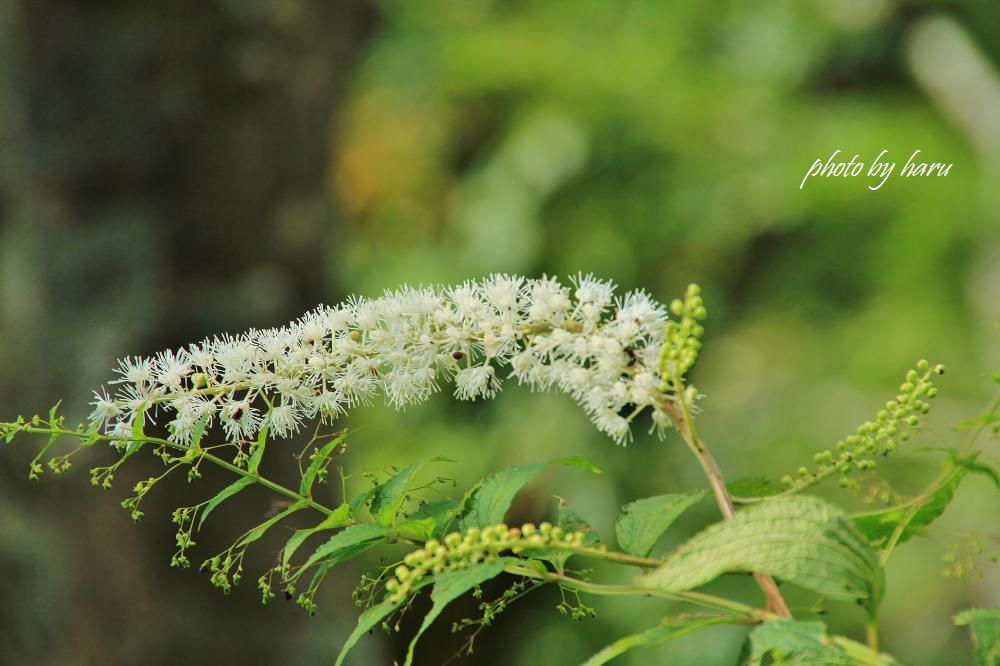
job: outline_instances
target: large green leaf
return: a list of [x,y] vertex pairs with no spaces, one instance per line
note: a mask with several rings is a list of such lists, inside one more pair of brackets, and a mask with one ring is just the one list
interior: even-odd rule
[[242,477],[226,487],[207,502],[201,513],[198,524],[199,530],[211,512],[220,504],[227,499],[235,495],[247,487],[254,484],[255,480],[250,477]]
[[327,569],[360,554],[375,545],[385,540],[387,531],[384,527],[368,524],[351,525],[333,536],[314,551],[302,566],[301,572],[320,562]]
[[706,491],[685,494],[669,494],[637,500],[625,505],[615,523],[615,530],[619,545],[624,552],[643,557],[648,556],[657,542],[679,516],[705,496]]
[[960,626],[969,626],[975,652],[976,666],[1000,666],[1000,608],[993,609],[968,609],[955,616],[955,623]]
[[300,500],[292,504],[282,511],[247,532],[237,543],[237,547],[245,547],[258,540],[272,527],[292,514],[308,506],[308,502],[304,500]]
[[686,615],[675,617],[664,618],[659,625],[642,632],[626,636],[610,644],[588,659],[582,666],[600,666],[634,648],[645,648],[652,647],[701,628],[712,625],[739,622],[741,618],[725,615]]
[[731,520],[713,525],[693,537],[670,554],[662,566],[653,572],[637,579],[639,585],[668,592],[678,592],[698,587],[726,573],[741,572],[757,572],[769,574],[835,599],[857,601],[873,612],[883,596],[884,578],[875,553],[868,544],[855,530],[848,517],[838,508],[817,498],[794,495],[769,499],[737,512]]
[[420,541],[425,541],[436,536],[442,536],[457,514],[460,504],[450,499],[442,499],[423,503],[415,510],[406,515],[405,520],[401,520],[396,530],[403,536]]
[[482,528],[502,522],[517,492],[544,467],[546,463],[532,463],[504,469],[484,479],[474,491],[469,502],[467,512],[462,518],[461,527],[463,531],[474,527]]
[[953,467],[925,492],[910,501],[885,509],[852,515],[855,526],[875,548],[885,546],[895,532],[903,524],[901,531],[896,543],[901,544],[919,533],[944,513],[954,496],[955,491],[970,469],[966,466],[960,465]]
[[866,646],[845,639],[828,636],[824,623],[777,619],[761,624],[748,635],[751,651],[745,666],[762,666],[770,656],[775,664],[794,666],[890,666],[896,663],[890,657],[876,653]]
[[[355,646],[362,636],[392,614],[393,611],[399,607],[399,603],[391,603],[388,599],[365,610],[359,617],[357,625],[345,642],[334,666],[341,666],[351,649]],[[414,592],[432,583],[434,578],[428,577],[413,584],[412,591]]]
[[575,456],[551,460],[547,463],[534,463],[510,467],[486,478],[467,492],[460,507],[464,512],[459,526],[463,531],[473,527],[482,528],[503,522],[505,516],[517,492],[547,464],[562,465],[598,474],[604,473],[584,458]]
[[350,507],[347,503],[343,503],[315,527],[296,530],[288,540],[283,550],[282,559],[283,565],[287,565],[293,555],[306,539],[316,533],[345,526],[351,521],[351,512]]
[[393,525],[400,510],[406,498],[406,492],[410,487],[417,473],[427,464],[431,462],[452,461],[444,457],[435,457],[423,462],[410,465],[391,477],[386,481],[375,488],[371,506],[372,515],[379,524],[387,526]]
[[426,630],[441,613],[447,605],[471,589],[499,575],[508,564],[518,562],[517,558],[503,557],[495,560],[474,565],[468,568],[445,572],[437,576],[431,594],[432,607],[424,618],[420,628],[410,643],[405,663],[408,666],[412,665],[415,647],[419,639]]

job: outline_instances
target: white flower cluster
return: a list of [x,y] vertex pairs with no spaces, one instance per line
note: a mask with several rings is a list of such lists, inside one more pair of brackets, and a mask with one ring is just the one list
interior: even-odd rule
[[656,367],[667,314],[665,308],[639,290],[615,299],[613,284],[587,276],[577,277],[569,287],[551,278],[532,279],[497,275],[449,288],[402,288],[375,299],[353,298],[335,307],[321,307],[284,327],[216,337],[177,351],[164,351],[150,358],[126,358],[120,361],[113,396],[104,389],[96,393],[91,421],[112,436],[129,439],[135,419],[151,419],[158,410],[168,413],[171,440],[189,444],[197,424],[220,422],[230,439],[253,439],[266,420],[271,434],[282,438],[296,433],[306,419],[330,420],[381,394],[396,409],[424,401],[447,382],[453,382],[456,397],[466,400],[495,396],[502,384],[498,369],[535,390],[560,389],[581,404],[598,428],[622,444],[629,436],[631,420],[646,407],[651,407],[655,424],[663,428],[670,422],[657,403],[664,400]]

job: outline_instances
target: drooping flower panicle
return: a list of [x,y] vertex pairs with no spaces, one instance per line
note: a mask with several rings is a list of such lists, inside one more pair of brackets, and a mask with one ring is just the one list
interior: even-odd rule
[[453,287],[400,288],[373,299],[354,297],[334,307],[323,306],[282,327],[215,337],[176,351],[164,351],[150,358],[123,358],[119,363],[113,396],[104,389],[96,393],[91,421],[105,432],[127,440],[135,421],[167,413],[171,440],[188,444],[200,422],[220,423],[230,439],[252,439],[267,420],[271,434],[281,438],[295,434],[306,419],[333,419],[381,394],[396,409],[419,403],[453,382],[455,397],[465,400],[494,397],[507,376],[534,390],[559,389],[578,401],[599,429],[621,444],[629,437],[631,419],[650,406],[656,426],[668,426],[657,363],[667,317],[667,310],[640,290],[615,298],[613,283],[582,275],[566,286],[552,278],[529,279],[497,274]]

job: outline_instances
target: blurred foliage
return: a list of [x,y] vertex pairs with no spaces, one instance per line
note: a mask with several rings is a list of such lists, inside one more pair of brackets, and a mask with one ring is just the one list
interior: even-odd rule
[[[7,0],[0,8],[0,397],[6,414],[40,411],[58,396],[78,412],[117,356],[173,346],[219,331],[282,323],[313,303],[407,283],[454,281],[495,271],[560,274],[593,272],[668,300],[691,280],[701,283],[710,312],[702,361],[691,378],[707,396],[699,428],[731,477],[786,474],[849,432],[894,393],[897,377],[920,356],[947,364],[933,432],[911,448],[955,442],[949,424],[979,413],[989,396],[988,373],[1000,369],[1000,193],[995,186],[1000,158],[997,3],[840,0],[690,3],[437,1],[367,3],[261,0],[137,4]],[[315,620],[283,607],[259,608],[249,588],[223,600],[192,574],[167,570],[171,527],[152,502],[140,529],[79,479],[30,489],[23,480],[29,452],[7,450],[2,458],[0,656],[37,663],[316,662],[333,654],[354,623],[347,583],[329,585]],[[697,469],[677,441],[642,438],[624,450],[601,438],[567,399],[509,391],[491,405],[457,405],[445,396],[401,416],[377,406],[352,417],[351,455],[356,466],[404,465],[434,454],[456,458],[459,487],[497,467],[581,453],[608,472],[599,482],[553,469],[531,484],[511,521],[537,520],[555,511],[554,491],[606,536],[622,502],[701,486]],[[949,618],[962,608],[1000,604],[996,566],[958,581],[941,577],[942,560],[994,514],[987,481],[970,481],[925,545],[905,544],[894,557],[883,615],[883,645],[907,663],[966,663],[968,643]],[[575,663],[642,621],[667,613],[665,603],[601,602],[585,630],[553,612],[558,599],[528,599],[482,636],[474,663]],[[797,189],[808,165],[838,149],[869,163],[884,147],[898,166],[918,147],[928,159],[956,164],[947,179],[891,179],[876,193],[862,179],[815,179]],[[726,663],[735,658],[743,632],[719,628],[710,643],[698,634],[620,662]],[[933,474],[933,461],[901,454],[883,472],[901,492],[913,492]],[[397,638],[359,645],[359,663],[384,663],[401,648]],[[861,614],[835,613],[830,629],[859,635]],[[460,641],[444,632],[431,634],[445,660]],[[680,522],[690,530],[715,516],[707,505]],[[246,502],[248,515],[269,508]]]

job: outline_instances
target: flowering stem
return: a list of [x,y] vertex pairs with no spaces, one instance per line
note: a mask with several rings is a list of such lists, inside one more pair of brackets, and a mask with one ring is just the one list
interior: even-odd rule
[[[724,520],[732,519],[734,512],[734,505],[725,483],[724,477],[713,456],[696,431],[683,388],[676,377],[674,383],[679,408],[667,399],[660,402],[661,407],[668,416],[700,464],[706,476]],[[753,576],[767,599],[767,608],[782,617],[789,618],[791,613],[774,579],[766,574],[754,572]]]
[[[265,488],[299,502],[326,515],[330,515],[334,511],[308,497],[303,496],[293,490],[266,478],[255,472],[251,472],[203,450],[199,455],[204,459],[224,469],[240,476],[252,479]],[[23,432],[90,439],[94,442],[101,441],[111,442],[120,441],[120,438],[106,435],[96,435],[87,432],[62,428],[50,424],[46,427],[29,425],[21,426]],[[166,439],[144,436],[140,444],[145,443],[162,445],[186,453],[190,451],[189,447],[171,441]]]

